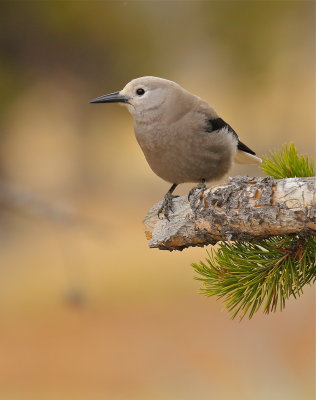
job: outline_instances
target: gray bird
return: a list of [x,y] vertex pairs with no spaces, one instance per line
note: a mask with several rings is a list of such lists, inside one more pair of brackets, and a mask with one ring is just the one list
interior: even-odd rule
[[259,164],[261,161],[250,148],[240,141],[237,134],[230,125],[220,118],[214,109],[205,101],[184,89],[175,82],[157,77],[147,76],[135,79],[128,83],[121,91],[102,96],[92,100],[91,103],[112,103],[117,102],[124,103],[134,118],[134,128],[137,140],[153,172],[172,185],[166,194],[159,214],[163,212],[167,219],[172,208],[173,193],[178,184],[189,182],[199,183],[199,188],[205,189],[205,182],[216,181],[223,178],[228,172],[234,161],[243,164]]

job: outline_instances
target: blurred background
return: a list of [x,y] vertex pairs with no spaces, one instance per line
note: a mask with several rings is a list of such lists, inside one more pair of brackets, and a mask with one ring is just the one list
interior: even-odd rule
[[[185,2],[127,1],[99,2],[70,1],[22,2],[12,1],[0,3],[0,238],[0,399],[119,400],[230,400],[304,400],[314,398],[315,296],[313,288],[307,287],[302,297],[288,302],[284,312],[266,316],[259,313],[250,321],[231,321],[221,302],[201,295],[190,264],[206,257],[206,249],[191,249],[171,253],[148,249],[141,223],[148,209],[161,198],[169,186],[151,172],[134,137],[132,120],[126,109],[117,105],[88,105],[90,99],[122,88],[131,79],[145,75],[153,75],[173,80],[208,101],[239,134],[242,141],[261,155],[292,141],[301,153],[315,157],[315,111],[315,3],[307,1],[233,1]],[[232,174],[262,175],[256,166],[234,167]],[[183,185],[177,193],[186,194],[191,186]]]

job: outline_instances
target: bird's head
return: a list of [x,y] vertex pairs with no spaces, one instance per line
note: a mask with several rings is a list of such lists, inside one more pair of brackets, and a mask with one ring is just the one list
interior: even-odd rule
[[[125,104],[135,119],[139,121],[141,120],[145,122],[160,118],[163,114],[165,117],[169,114],[168,110],[177,108],[177,104],[182,103],[186,96],[185,95],[186,91],[173,81],[151,76],[137,78],[131,81],[120,91],[96,98],[90,101],[92,103],[104,103],[119,102]],[[181,108],[183,111],[183,105]]]

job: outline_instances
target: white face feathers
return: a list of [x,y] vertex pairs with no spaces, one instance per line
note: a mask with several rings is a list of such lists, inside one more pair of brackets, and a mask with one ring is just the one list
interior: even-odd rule
[[127,100],[126,104],[131,114],[138,120],[152,120],[161,117],[161,114],[168,115],[168,109],[175,109],[175,103],[179,103],[179,99],[183,99],[183,89],[177,84],[171,81],[165,79],[153,77],[142,77],[133,80],[126,85],[123,90],[120,91],[120,95],[125,97]]

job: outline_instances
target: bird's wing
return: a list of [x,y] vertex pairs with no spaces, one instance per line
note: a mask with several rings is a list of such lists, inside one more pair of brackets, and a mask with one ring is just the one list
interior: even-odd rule
[[240,141],[238,135],[230,125],[220,118],[216,118],[214,119],[208,120],[207,131],[210,132],[224,128],[227,128],[230,133],[237,139],[237,151],[235,156],[234,161],[241,164],[259,164],[263,161],[258,157],[257,157],[255,152],[246,145]]

